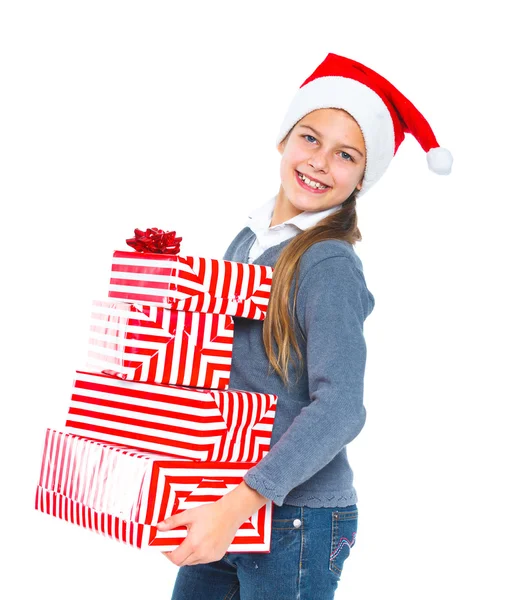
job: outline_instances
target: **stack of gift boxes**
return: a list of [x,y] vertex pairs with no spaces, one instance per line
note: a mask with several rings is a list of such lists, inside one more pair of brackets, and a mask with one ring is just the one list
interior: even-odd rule
[[[261,320],[266,316],[273,270],[266,266],[179,255],[179,237],[155,228],[135,233],[136,237],[126,241],[137,251],[114,251],[108,300],[93,302],[87,370],[77,371],[65,427],[61,430],[47,429],[35,507],[43,512],[96,531],[139,548],[175,549],[184,539],[188,530],[182,526],[163,533],[155,525],[169,516],[204,503],[213,502],[239,485],[245,473],[269,451],[277,399],[276,395],[229,389],[234,330],[233,316]],[[270,548],[272,503],[268,502],[240,527],[227,551],[232,552],[268,552]]]

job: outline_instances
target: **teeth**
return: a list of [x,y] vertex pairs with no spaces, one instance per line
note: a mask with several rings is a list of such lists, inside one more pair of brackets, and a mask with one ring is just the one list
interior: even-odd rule
[[316,189],[325,189],[329,186],[322,185],[307,178],[307,177],[300,173],[298,173],[299,176],[307,185]]

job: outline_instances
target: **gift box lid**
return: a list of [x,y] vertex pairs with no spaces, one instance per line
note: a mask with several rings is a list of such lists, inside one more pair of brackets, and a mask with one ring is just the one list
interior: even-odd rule
[[172,309],[200,312],[213,312],[261,320],[265,317],[270,295],[273,272],[272,267],[201,257],[118,251],[113,252],[112,269],[108,294],[112,298],[147,304],[154,304]]

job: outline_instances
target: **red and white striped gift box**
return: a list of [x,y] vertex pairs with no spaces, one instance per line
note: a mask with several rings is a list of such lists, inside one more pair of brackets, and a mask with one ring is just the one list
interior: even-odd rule
[[203,461],[257,462],[269,451],[277,400],[276,395],[235,390],[214,390],[125,381],[104,375],[77,371],[65,429],[71,433],[103,441],[136,447],[152,452],[158,452]]
[[199,257],[116,251],[113,255],[112,269],[108,297],[143,304],[152,304],[167,308],[192,312],[218,313],[247,318],[261,320],[265,318],[271,287],[273,269],[267,266],[242,263]]
[[233,345],[234,321],[230,315],[179,311],[153,306],[110,301],[94,301],[90,331],[87,371],[105,372],[125,380],[218,389],[227,389],[229,384]]
[[[152,548],[162,551],[171,551],[183,542],[187,533],[186,527],[182,526],[166,532],[157,531],[156,524],[171,515],[193,507],[215,501],[236,487],[252,464],[248,463],[214,463],[177,459],[156,454],[145,453],[133,448],[103,443],[66,433],[47,429],[39,483],[36,493],[35,508],[43,512],[106,535],[138,548]],[[239,528],[227,552],[270,552],[272,503],[268,502]]]

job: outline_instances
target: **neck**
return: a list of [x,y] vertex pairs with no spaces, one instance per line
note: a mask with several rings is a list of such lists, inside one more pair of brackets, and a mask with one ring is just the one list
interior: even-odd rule
[[276,200],[272,217],[270,224],[270,227],[280,224],[303,212],[303,211],[297,209],[290,203],[285,194],[281,184]]

